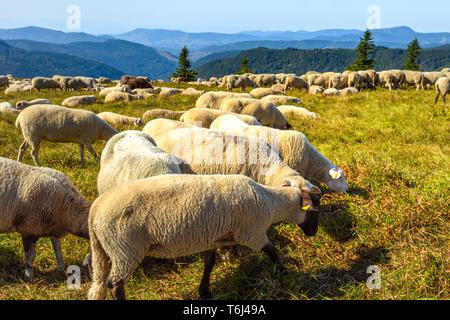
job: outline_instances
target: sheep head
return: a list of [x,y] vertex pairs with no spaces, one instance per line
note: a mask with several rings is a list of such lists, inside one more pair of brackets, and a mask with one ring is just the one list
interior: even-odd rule
[[325,181],[326,185],[332,190],[338,192],[345,192],[349,189],[343,172],[341,168],[336,167],[332,167],[328,173],[329,179]]

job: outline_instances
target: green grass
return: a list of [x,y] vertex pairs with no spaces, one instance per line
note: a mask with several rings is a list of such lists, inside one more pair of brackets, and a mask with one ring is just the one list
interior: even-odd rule
[[[449,299],[449,185],[450,126],[448,111],[441,103],[434,105],[434,91],[392,91],[380,89],[347,97],[320,97],[298,92],[291,93],[302,100],[302,106],[321,115],[319,120],[289,119],[296,129],[303,132],[317,149],[344,170],[351,190],[345,194],[332,194],[323,185],[324,196],[322,200],[320,230],[315,238],[306,238],[300,229],[291,225],[281,224],[270,229],[269,237],[279,249],[288,271],[285,275],[275,272],[272,265],[264,255],[241,247],[240,254],[225,261],[219,260],[210,280],[214,299]],[[30,285],[22,281],[25,266],[20,235],[0,235],[0,299],[85,299],[90,283],[85,271],[81,290],[71,291],[66,288],[65,277],[57,274],[55,258],[48,238],[38,241],[35,269],[36,281]],[[146,258],[127,283],[126,290],[128,299],[198,299],[197,290],[202,275],[203,259],[200,254],[171,261]],[[83,168],[80,164],[78,145],[42,143],[40,153],[41,165],[62,171],[91,202],[97,197],[96,180],[99,168],[90,155],[86,154],[87,163]],[[176,96],[121,104],[103,104],[103,100],[86,108],[95,112],[110,111],[141,117],[145,111],[154,108],[186,110],[194,106],[196,98]],[[0,156],[15,160],[22,140],[21,132],[14,127],[15,117],[0,115]],[[81,264],[89,249],[88,241],[68,235],[63,241],[63,251],[66,264]],[[14,102],[39,98],[48,98],[57,105],[73,93],[43,91],[17,94],[6,97],[0,91],[0,101]],[[382,286],[380,290],[369,290],[366,286],[368,275],[365,270],[372,264],[381,267]],[[27,152],[23,162],[32,165],[31,153]],[[105,142],[94,145],[99,154]],[[120,127],[121,131],[134,127]]]

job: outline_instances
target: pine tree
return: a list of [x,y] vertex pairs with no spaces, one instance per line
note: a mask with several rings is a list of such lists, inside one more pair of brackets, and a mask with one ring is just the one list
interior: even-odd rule
[[422,49],[417,38],[416,38],[410,42],[406,51],[407,56],[405,57],[403,68],[406,70],[410,70],[417,71],[420,69],[420,65],[418,63],[418,59],[420,55]]
[[372,55],[374,53],[375,45],[373,40],[373,36],[370,30],[368,28],[364,33],[363,37],[361,37],[358,45],[355,50],[359,58],[354,61],[353,65],[347,67],[347,71],[348,70],[356,71],[374,69],[373,68],[376,62],[376,61],[368,56]]
[[241,68],[238,72],[239,75],[242,75],[248,73],[252,73],[252,71],[248,66],[248,58],[243,58],[242,62],[241,63]]
[[178,61],[179,66],[173,74],[172,77],[177,78],[183,78],[184,81],[194,81],[196,77],[198,74],[196,70],[190,70],[191,66],[191,63],[189,59],[189,51],[185,45],[179,56],[179,63]]

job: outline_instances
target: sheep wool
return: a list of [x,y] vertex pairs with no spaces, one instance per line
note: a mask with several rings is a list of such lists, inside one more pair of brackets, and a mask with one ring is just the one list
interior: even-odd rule
[[99,118],[113,126],[122,125],[133,125],[137,127],[142,127],[146,124],[139,118],[126,116],[119,114],[111,112],[103,112],[99,114],[98,115]]
[[180,121],[193,125],[205,128],[209,128],[212,122],[217,118],[225,114],[233,114],[239,117],[243,121],[249,124],[254,125],[261,125],[255,117],[248,115],[243,115],[229,112],[220,110],[203,108],[195,108],[187,111],[181,116]]
[[235,93],[219,91],[215,91],[213,92],[208,92],[204,94],[197,99],[195,107],[198,108],[202,108],[219,109],[224,101],[231,98],[254,98],[250,94],[244,93]]

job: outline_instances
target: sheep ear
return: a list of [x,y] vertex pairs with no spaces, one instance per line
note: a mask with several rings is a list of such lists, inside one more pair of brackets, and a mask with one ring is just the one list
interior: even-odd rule
[[281,187],[292,187],[292,182],[287,179],[286,179],[282,182]]
[[319,195],[322,193],[320,189],[321,188],[319,188],[316,186],[312,186],[311,191],[310,191],[312,194]]

